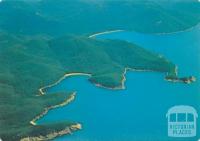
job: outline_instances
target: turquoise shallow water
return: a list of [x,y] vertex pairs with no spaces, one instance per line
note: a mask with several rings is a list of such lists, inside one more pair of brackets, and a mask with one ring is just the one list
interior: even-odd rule
[[194,75],[198,79],[195,83],[188,85],[180,83],[173,83],[164,81],[164,74],[148,72],[128,72],[126,75],[127,80],[125,84],[126,86],[126,90],[109,90],[97,87],[90,83],[87,76],[80,76],[70,77],[64,80],[58,85],[49,89],[49,92],[54,92],[67,90],[70,91],[77,91],[76,99],[69,105],[64,107],[52,110],[37,123],[44,123],[65,120],[77,121],[83,125],[83,130],[76,132],[70,136],[65,136],[55,139],[55,141],[136,141],[140,140],[144,141],[151,140],[169,140],[178,141],[182,140],[187,141],[196,141],[200,136],[200,120],[197,118],[197,136],[192,138],[173,138],[167,137],[167,123],[166,114],[169,108],[176,105],[188,105],[192,106],[200,113],[200,62],[200,28],[196,26],[193,30],[180,33],[163,35],[151,35],[132,32],[119,32],[101,35],[96,38],[116,39],[127,40],[125,41],[133,42],[155,52],[160,53],[179,66],[179,75],[182,76]]

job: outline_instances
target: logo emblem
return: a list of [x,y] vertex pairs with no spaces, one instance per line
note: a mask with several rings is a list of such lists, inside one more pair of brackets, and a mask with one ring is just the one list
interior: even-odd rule
[[168,136],[171,137],[195,137],[196,135],[196,122],[198,115],[196,111],[193,107],[184,105],[179,105],[181,106],[175,106],[169,109],[166,115],[166,116],[168,119]]

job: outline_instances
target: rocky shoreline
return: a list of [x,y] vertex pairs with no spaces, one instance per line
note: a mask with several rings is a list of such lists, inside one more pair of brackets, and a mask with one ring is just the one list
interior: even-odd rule
[[44,109],[44,112],[43,112],[37,116],[32,120],[31,119],[30,124],[35,125],[37,125],[36,122],[38,120],[48,113],[49,110],[61,107],[66,105],[73,101],[75,98],[76,92],[72,93],[69,97],[69,98],[66,99],[63,103],[56,105],[48,107]]
[[78,124],[74,124],[69,127],[67,127],[63,130],[56,132],[54,132],[50,133],[45,136],[31,137],[27,137],[20,140],[21,141],[39,141],[50,140],[57,137],[68,134],[72,134],[73,131],[79,130],[83,127],[81,127],[81,124],[80,124],[76,123]]
[[[35,141],[50,140],[59,136],[65,135],[68,134],[72,134],[72,131],[80,130],[82,128],[81,124],[77,123],[77,124],[70,125],[70,127],[67,127],[63,130],[57,132],[53,132],[46,135],[47,136],[44,136],[40,135],[42,136],[30,137],[23,138],[19,141]],[[76,92],[75,92],[73,93],[63,102],[57,105],[51,106],[44,109],[44,112],[43,112],[37,116],[32,120],[30,122],[31,125],[35,126],[38,124],[35,122],[47,114],[49,110],[53,110],[51,109],[62,107],[68,104],[74,100],[75,98]]]

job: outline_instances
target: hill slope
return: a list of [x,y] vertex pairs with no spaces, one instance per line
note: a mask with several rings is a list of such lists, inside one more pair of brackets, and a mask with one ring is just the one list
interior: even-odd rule
[[128,0],[105,0],[101,1],[85,0],[61,0],[57,1],[53,0],[31,1],[25,1],[13,0],[11,1],[4,1],[0,3],[0,29],[8,31],[12,33],[31,34],[48,34],[53,36],[58,35],[62,35],[67,33],[76,34],[90,34],[96,32],[101,32],[106,30],[121,29],[128,30],[132,30],[140,32],[151,33],[167,33],[185,30],[194,26],[200,22],[200,3],[194,0],[188,1],[172,1],[138,0],[134,1]]

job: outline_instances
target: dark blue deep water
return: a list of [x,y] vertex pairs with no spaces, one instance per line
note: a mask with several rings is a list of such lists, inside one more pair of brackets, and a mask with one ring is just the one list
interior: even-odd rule
[[141,141],[155,141],[159,140],[186,141],[196,141],[200,136],[200,117],[197,121],[197,136],[190,138],[176,138],[168,137],[167,132],[167,121],[166,114],[169,108],[176,105],[189,105],[194,107],[200,115],[200,27],[197,27],[192,30],[173,34],[157,35],[143,34],[132,32],[119,32],[101,35],[95,38],[108,39],[119,39],[128,41],[140,45],[145,48],[163,55],[177,65],[179,69],[179,76],[186,76],[193,75],[197,78],[196,82],[189,85],[164,81],[164,74],[148,72],[128,72],[126,75],[126,90],[109,90],[97,87],[90,83],[87,76],[77,76],[69,77],[56,86],[49,89],[49,92],[55,92],[64,90],[69,91],[77,91],[76,99],[70,104],[64,107],[52,110],[48,114],[38,121],[38,123],[45,123],[65,120],[76,121],[82,124],[83,129],[69,136],[65,136],[55,139],[57,141]]

